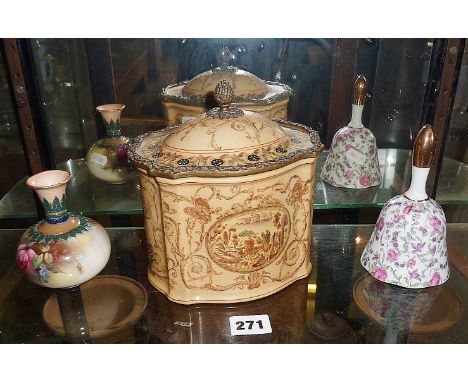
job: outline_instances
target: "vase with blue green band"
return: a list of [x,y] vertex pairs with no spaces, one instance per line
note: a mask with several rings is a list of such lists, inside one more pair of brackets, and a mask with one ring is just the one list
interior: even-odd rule
[[121,104],[107,104],[98,106],[96,109],[102,116],[106,130],[106,137],[97,141],[88,151],[86,158],[89,170],[94,176],[106,182],[114,184],[120,184],[128,182],[135,174],[127,157],[128,146],[130,139],[121,134],[121,127],[120,118],[125,105]]
[[109,259],[111,249],[109,236],[106,231],[100,224],[89,218],[79,215],[68,213],[66,201],[66,186],[71,176],[67,171],[57,170],[52,170],[39,173],[27,179],[26,184],[36,192],[43,205],[45,218],[27,229],[19,240],[16,255],[17,262],[30,281],[43,286],[53,288],[69,288],[82,284],[97,275],[105,266]]

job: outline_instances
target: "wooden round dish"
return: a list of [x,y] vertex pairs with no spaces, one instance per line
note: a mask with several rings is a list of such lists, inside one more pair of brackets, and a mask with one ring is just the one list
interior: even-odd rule
[[[81,287],[81,291],[86,317],[90,331],[90,335],[92,339],[103,337],[119,332],[132,324],[142,315],[146,308],[148,299],[147,292],[141,284],[134,280],[123,276],[111,275],[104,275],[96,277],[85,283]],[[43,318],[47,326],[54,332],[59,335],[65,335],[65,333],[56,295],[54,293],[46,302],[43,309]]]

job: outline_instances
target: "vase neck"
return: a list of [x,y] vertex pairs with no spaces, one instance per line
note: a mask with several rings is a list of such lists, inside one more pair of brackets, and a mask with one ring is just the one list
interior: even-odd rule
[[69,216],[67,209],[66,202],[66,196],[64,192],[61,196],[55,195],[53,199],[49,198],[48,199],[44,198],[41,200],[42,202],[45,214],[45,219],[48,224],[57,224],[62,223],[68,220]]
[[47,170],[34,175],[30,177],[26,180],[26,184],[35,191],[43,205],[44,210],[46,217],[46,223],[51,224],[57,224],[65,222],[68,218],[68,214],[66,204],[66,187],[72,175],[69,172],[61,170]]
[[110,120],[109,122],[105,121],[104,121],[106,132],[106,138],[113,138],[111,139],[119,138],[121,135],[121,127],[120,120]]
[[354,104],[352,106],[352,115],[351,120],[348,125],[349,127],[356,128],[363,128],[364,126],[362,123],[362,116],[364,105],[360,105]]
[[126,106],[122,104],[107,104],[105,105],[99,105],[96,109],[100,114],[104,122],[105,127],[106,131],[106,138],[117,138],[121,136],[121,126],[120,119],[122,111]]

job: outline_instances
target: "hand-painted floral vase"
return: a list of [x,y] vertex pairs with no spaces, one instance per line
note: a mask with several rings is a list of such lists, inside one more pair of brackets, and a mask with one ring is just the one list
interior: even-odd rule
[[66,186],[71,176],[67,171],[57,170],[51,170],[39,173],[27,179],[26,184],[36,192],[43,204],[46,218],[30,227],[20,238],[16,256],[18,263],[30,281],[39,285],[51,288],[67,288],[77,286],[96,276],[107,264],[111,251],[110,240],[106,231],[100,224],[91,219],[78,215],[68,214],[66,204]]
[[450,272],[448,263],[446,239],[446,220],[443,210],[437,202],[427,196],[425,189],[426,182],[435,150],[435,138],[431,125],[426,125],[421,129],[416,138],[413,153],[412,178],[410,188],[403,194],[390,199],[383,208],[378,219],[371,237],[364,250],[361,258],[361,262],[365,269],[378,279],[384,282],[408,288],[422,288],[439,285],[447,281]]
[[381,181],[381,177],[378,159],[378,154],[375,137],[369,129],[365,128],[362,122],[362,115],[367,88],[367,84],[366,79],[362,76],[358,76],[354,85],[354,99],[352,107],[352,118],[348,125],[338,130],[334,137],[324,166],[321,175],[322,180],[334,186],[347,188],[362,189],[374,186],[379,185]]
[[121,184],[127,182],[133,175],[132,167],[128,160],[127,155],[129,139],[121,134],[120,114],[126,106],[122,104],[107,104],[96,107],[96,110],[99,111],[104,121],[106,129],[106,137],[96,142],[88,151],[86,158],[89,170],[94,176],[104,181],[114,184]]

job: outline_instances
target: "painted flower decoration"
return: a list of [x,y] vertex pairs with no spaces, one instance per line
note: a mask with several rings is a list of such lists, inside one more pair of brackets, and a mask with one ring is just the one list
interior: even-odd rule
[[398,257],[398,255],[396,251],[392,249],[390,249],[387,254],[387,258],[391,261],[393,262],[397,261]]
[[394,223],[398,223],[403,217],[402,215],[398,214],[396,215],[395,215],[392,221]]
[[386,283],[393,284],[408,288],[423,288],[436,286],[446,282],[450,274],[445,233],[445,217],[438,204],[432,199],[413,203],[402,194],[391,199],[384,208],[386,213],[384,222],[379,217],[372,235],[367,244],[361,256],[361,263],[368,272],[378,277],[382,276],[381,268],[387,271]]
[[201,222],[203,224],[208,224],[211,220],[212,211],[211,208],[206,200],[202,198],[196,198],[194,201],[194,207],[188,207],[184,208],[184,212],[194,218]]
[[125,147],[119,147],[121,148],[117,148],[116,153],[117,159],[119,163],[123,164],[127,163],[127,153],[128,149]]
[[352,180],[353,176],[353,171],[351,170],[347,170],[345,174],[346,179],[348,180]]
[[384,220],[383,218],[379,218],[377,222],[376,223],[376,228],[379,230],[377,231],[382,231],[384,227]]
[[412,253],[415,254],[419,252],[421,252],[421,251],[424,247],[426,243],[416,243],[416,245],[412,243],[411,244],[411,245],[413,249]]
[[413,271],[409,273],[410,277],[414,279],[420,279],[420,276],[417,270],[413,270]]
[[438,217],[434,216],[429,219],[429,223],[434,230],[436,231],[440,231],[441,229],[442,223],[440,219]]
[[308,189],[307,185],[298,179],[297,181],[293,187],[288,197],[287,202],[292,205],[297,203],[301,201],[303,196],[307,193]]
[[411,204],[409,205],[408,205],[404,208],[403,213],[405,214],[409,214],[412,210],[414,206],[415,205]]
[[24,271],[28,272],[32,271],[33,267],[33,259],[37,256],[36,252],[32,249],[28,248],[26,244],[20,244],[17,249],[17,259],[19,264]]
[[370,186],[371,182],[370,177],[366,175],[362,176],[361,176],[359,181],[360,183],[363,187],[367,187]]
[[385,281],[387,277],[387,272],[384,268],[380,267],[375,267],[372,271],[372,275],[377,279],[381,281]]
[[439,285],[441,281],[441,277],[439,273],[437,272],[435,272],[432,276],[431,280],[429,281],[429,285],[432,286]]

